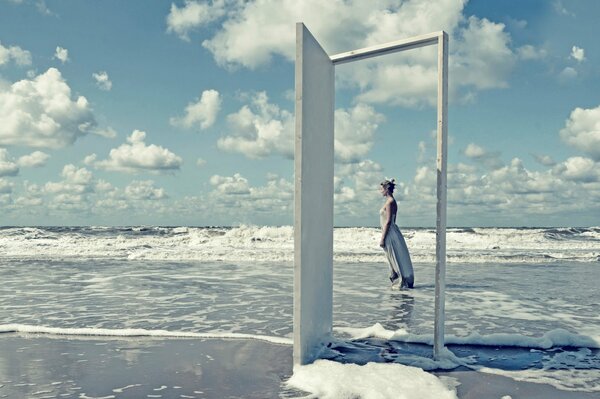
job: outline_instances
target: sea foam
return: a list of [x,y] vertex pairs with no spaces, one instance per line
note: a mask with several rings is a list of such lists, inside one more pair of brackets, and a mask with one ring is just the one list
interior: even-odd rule
[[237,333],[222,333],[218,332],[206,333],[201,333],[181,331],[154,330],[142,329],[115,329],[93,328],[64,328],[16,324],[5,324],[0,326],[0,333],[19,333],[76,336],[126,337],[151,337],[174,338],[208,338],[231,339],[251,339],[284,345],[290,345],[294,342],[289,338],[251,334]]
[[[183,261],[191,260],[208,261],[268,261],[293,262],[293,226],[252,226],[242,225],[237,227],[28,227],[0,228],[0,258],[20,258],[55,259],[76,258],[91,259],[104,258]],[[571,261],[594,262],[600,260],[600,227],[585,228],[450,228],[447,232],[447,262],[476,263],[500,262],[505,263],[544,263],[567,260]],[[334,261],[347,263],[360,262],[380,262],[381,250],[378,245],[380,229],[371,227],[334,228]],[[414,262],[434,262],[436,233],[434,228],[402,228]]]
[[[466,336],[445,335],[445,344],[515,347],[538,349],[549,349],[555,347],[561,347],[600,348],[600,336],[587,336],[570,332],[563,329],[554,329],[538,337],[527,336],[519,334],[496,333],[484,335],[477,332],[473,332]],[[405,342],[432,345],[434,340],[433,334],[417,334],[409,333],[405,329],[391,330],[385,329],[379,322],[368,328],[336,327],[335,331],[349,335],[353,339],[360,339],[372,337]]]
[[408,399],[452,399],[457,398],[456,393],[436,377],[419,368],[397,364],[367,363],[366,365],[344,364],[326,360],[317,360],[313,364],[295,367],[292,377],[287,381],[287,385],[313,394],[315,398],[328,399],[358,398],[371,399],[403,398]]

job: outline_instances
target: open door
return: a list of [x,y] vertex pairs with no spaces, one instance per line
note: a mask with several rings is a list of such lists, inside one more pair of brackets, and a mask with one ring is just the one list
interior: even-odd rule
[[334,66],[329,57],[302,22],[296,25],[296,61],[295,84],[296,99],[295,152],[294,257],[294,364],[304,364],[312,362],[318,353],[320,344],[330,336],[332,327],[333,299],[333,188],[334,154]]

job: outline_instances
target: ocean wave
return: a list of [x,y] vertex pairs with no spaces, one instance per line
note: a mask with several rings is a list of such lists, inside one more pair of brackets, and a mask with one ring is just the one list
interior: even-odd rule
[[[130,259],[134,260],[259,262],[264,261],[293,262],[293,226],[252,226],[242,225],[237,227],[191,227],[135,226],[113,227],[92,226],[80,227],[0,227],[0,258],[68,259],[73,258],[93,259],[102,258]],[[446,237],[448,262],[473,263],[540,263],[558,261],[596,262],[600,260],[600,227],[584,228],[448,228]],[[334,228],[334,262],[380,262],[382,253],[378,245],[380,229],[372,227]],[[436,231],[430,228],[402,228],[414,262],[435,262]]]

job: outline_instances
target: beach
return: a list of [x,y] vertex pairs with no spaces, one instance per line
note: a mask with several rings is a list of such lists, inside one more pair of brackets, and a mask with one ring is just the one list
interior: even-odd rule
[[[0,386],[0,397],[5,398],[156,398],[282,398],[305,397],[309,394],[285,384],[292,374],[292,346],[270,343],[252,339],[174,339],[138,338],[120,339],[101,337],[67,337],[32,334],[11,334],[0,338],[0,351],[2,355]],[[446,380],[446,384],[456,387],[457,397],[466,399],[510,397],[514,399],[523,398],[580,399],[595,398],[598,394],[559,390],[551,385],[515,381],[511,378],[464,369],[449,371],[436,371],[434,375]],[[408,392],[406,397],[414,397]]]
[[600,44],[595,35],[600,17],[600,0],[553,1],[415,0],[340,0],[328,1],[228,0],[112,1],[0,0],[0,399],[243,398],[330,399],[600,399]]
[[221,398],[231,397],[266,398],[277,398],[281,389],[281,382],[292,373],[291,346],[271,344],[255,340],[177,339],[129,338],[131,339],[52,337],[33,335],[21,336],[11,335],[0,340],[0,346],[3,357],[0,397],[13,398],[35,397],[39,398],[76,397],[89,398]]
[[293,240],[290,227],[242,227],[234,228],[141,227],[137,228],[5,228],[0,230],[1,262],[0,323],[0,397],[72,397],[77,398],[198,397],[343,397],[344,392],[359,398],[376,389],[384,397],[397,397],[399,390],[412,397],[428,398],[417,392],[425,387],[430,397],[487,398],[593,398],[600,392],[600,322],[596,313],[600,298],[595,283],[600,277],[596,256],[600,229],[450,229],[446,297],[446,342],[450,355],[441,361],[432,360],[434,276],[435,264],[429,261],[433,229],[404,229],[417,277],[414,290],[390,290],[385,259],[376,246],[377,228],[341,228],[334,231],[334,318],[331,345],[314,365],[292,369],[292,264],[289,258]]

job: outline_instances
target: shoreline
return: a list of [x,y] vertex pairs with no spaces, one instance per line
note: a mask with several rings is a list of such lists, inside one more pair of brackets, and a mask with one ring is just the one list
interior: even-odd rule
[[[24,397],[49,398],[71,397],[116,399],[121,398],[221,398],[225,397],[254,398],[283,398],[302,397],[308,394],[285,386],[284,382],[292,375],[292,346],[250,339],[135,337],[70,337],[36,334],[0,333],[0,398]],[[505,397],[535,399],[591,399],[597,397],[597,393],[564,391],[547,384],[516,381],[507,377],[461,368],[447,371],[430,372],[448,385],[456,385],[457,395],[460,399],[499,398]]]

